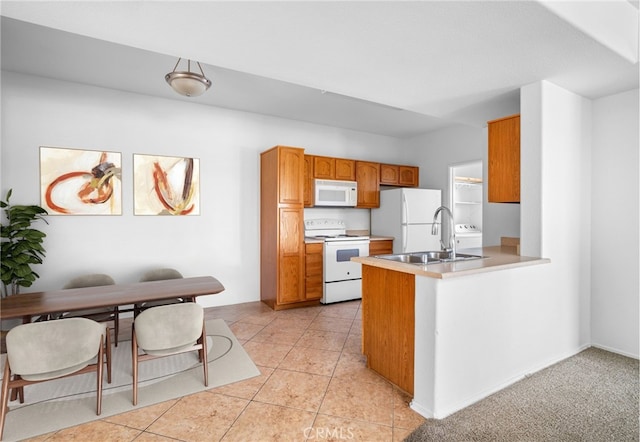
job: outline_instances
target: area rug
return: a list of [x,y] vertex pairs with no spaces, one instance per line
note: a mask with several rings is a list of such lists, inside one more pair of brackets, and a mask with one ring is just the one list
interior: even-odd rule
[[[139,379],[138,406],[132,406],[131,341],[120,341],[118,347],[113,347],[112,366],[112,384],[107,384],[105,375],[101,416],[96,416],[95,373],[86,374],[25,387],[25,404],[14,401],[9,403],[10,410],[6,418],[3,441],[20,440],[125,412],[254,377],[260,374],[258,369],[222,319],[206,321],[208,347],[209,387],[204,387],[202,366],[198,361],[196,351],[139,363]],[[2,354],[2,370],[6,355]]]

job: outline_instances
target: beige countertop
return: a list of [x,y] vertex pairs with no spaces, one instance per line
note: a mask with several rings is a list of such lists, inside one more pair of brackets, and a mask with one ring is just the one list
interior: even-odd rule
[[444,279],[528,266],[550,263],[550,259],[544,258],[520,256],[515,253],[515,248],[511,247],[494,246],[475,249],[465,249],[458,252],[483,256],[485,258],[447,263],[413,264],[403,263],[375,257],[353,257],[352,261],[371,266],[439,279]]

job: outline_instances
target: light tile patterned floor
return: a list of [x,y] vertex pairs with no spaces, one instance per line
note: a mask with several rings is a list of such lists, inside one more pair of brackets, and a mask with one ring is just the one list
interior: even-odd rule
[[[361,354],[361,317],[359,301],[275,312],[260,302],[206,309],[206,319],[223,318],[262,372],[258,377],[38,437],[33,441],[170,441],[314,441],[319,440],[350,441],[401,441],[425,420],[409,408],[409,397],[365,366],[365,358]],[[127,340],[131,334],[130,320],[122,320],[120,336]]]

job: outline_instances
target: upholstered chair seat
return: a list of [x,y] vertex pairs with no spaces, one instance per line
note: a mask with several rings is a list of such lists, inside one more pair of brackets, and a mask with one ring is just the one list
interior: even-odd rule
[[198,351],[199,357],[203,364],[204,378],[204,385],[208,386],[208,374],[207,355],[206,332],[204,322],[204,312],[203,307],[195,303],[188,302],[154,307],[145,310],[136,317],[133,324],[132,337],[133,403],[137,405],[138,363],[143,360],[191,351]]
[[109,340],[109,334],[104,325],[86,318],[71,318],[25,324],[16,326],[7,333],[6,340],[7,357],[2,384],[2,403],[0,413],[0,439],[4,429],[5,418],[8,411],[8,402],[10,389],[17,389],[20,397],[20,402],[24,401],[24,386],[62,377],[95,371],[97,376],[97,396],[96,411],[99,416],[101,409],[105,338]]

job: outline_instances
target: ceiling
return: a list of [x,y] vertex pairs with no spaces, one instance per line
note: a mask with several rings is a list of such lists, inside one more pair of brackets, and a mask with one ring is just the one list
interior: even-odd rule
[[[0,4],[2,43],[2,69],[168,98],[404,138],[410,137],[455,123],[483,126],[488,120],[519,111],[519,88],[544,79],[590,99],[638,88],[638,3],[620,0],[563,2],[519,1],[438,1],[294,1],[101,2],[58,2],[4,1]],[[178,57],[199,60],[214,86],[201,97],[187,98],[175,94],[164,81],[164,74],[172,70]]]

